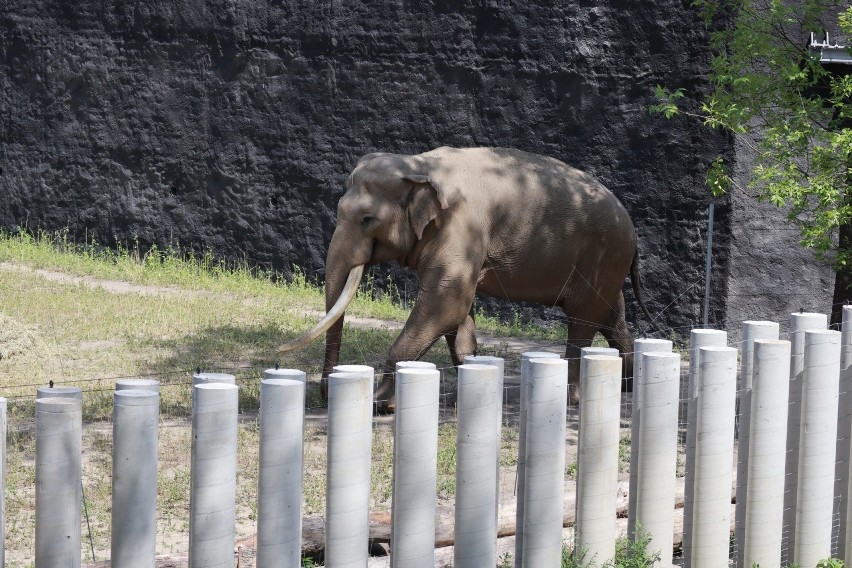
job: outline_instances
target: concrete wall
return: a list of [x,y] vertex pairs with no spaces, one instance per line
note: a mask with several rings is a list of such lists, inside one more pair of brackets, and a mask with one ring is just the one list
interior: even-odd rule
[[[325,250],[333,229],[335,205],[357,157],[372,151],[419,152],[441,145],[486,145],[516,147],[553,156],[594,174],[621,198],[633,217],[639,233],[646,301],[664,324],[683,331],[701,320],[707,194],[702,182],[706,166],[717,154],[732,156],[732,141],[684,117],[666,121],[647,112],[656,83],[702,92],[709,58],[705,30],[694,12],[678,1],[517,3],[508,1],[344,2],[184,0],[165,2],[10,0],[0,16],[0,228],[69,229],[73,238],[95,234],[100,243],[178,244],[287,271],[294,264],[322,279]],[[717,207],[713,322],[729,318],[727,293],[732,219],[728,205]],[[402,288],[413,295],[414,283],[399,269],[385,269],[400,278]],[[631,318],[636,305],[628,298]]]

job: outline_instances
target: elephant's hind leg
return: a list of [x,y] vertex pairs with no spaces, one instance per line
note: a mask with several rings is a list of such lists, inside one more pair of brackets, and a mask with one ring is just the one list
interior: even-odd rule
[[623,370],[622,392],[632,392],[633,384],[633,346],[634,342],[633,337],[627,326],[625,315],[625,302],[623,293],[620,293],[611,313],[606,325],[601,328],[601,332],[607,341],[610,347],[618,349],[624,361]]
[[580,360],[582,348],[591,346],[594,337],[598,330],[597,326],[592,325],[575,321],[571,321],[570,316],[567,328],[568,337],[565,357],[569,362],[568,371],[569,403],[573,405],[578,403],[580,398]]

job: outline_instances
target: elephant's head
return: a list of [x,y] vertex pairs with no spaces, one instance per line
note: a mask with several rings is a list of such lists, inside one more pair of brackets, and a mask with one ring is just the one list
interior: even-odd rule
[[403,263],[422,237],[425,229],[449,204],[444,186],[436,177],[428,161],[421,157],[390,154],[371,154],[361,158],[347,181],[347,190],[338,203],[337,224],[328,250],[326,262],[326,316],[313,328],[298,338],[279,348],[279,352],[287,352],[300,348],[326,332],[326,357],[324,368],[324,376],[337,364],[345,309],[354,297],[365,266],[395,260]]

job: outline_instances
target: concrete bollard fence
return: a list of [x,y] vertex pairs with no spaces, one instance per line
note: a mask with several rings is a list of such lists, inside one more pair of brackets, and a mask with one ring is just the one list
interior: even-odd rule
[[527,364],[529,376],[528,386],[526,468],[524,501],[526,514],[523,520],[523,567],[560,566],[562,553],[562,531],[565,455],[566,412],[568,364],[567,360],[555,358],[530,359]]
[[[631,405],[631,447],[629,488],[628,499],[628,525],[627,532],[629,540],[635,539],[636,501],[638,493],[640,463],[642,452],[639,444],[642,408],[642,400],[644,392],[642,384],[643,353],[660,352],[672,352],[672,342],[668,340],[642,338],[634,341],[633,368],[633,391]],[[613,355],[617,356],[617,351]]]
[[842,309],[840,378],[839,385],[838,418],[838,432],[836,448],[835,486],[836,506],[838,512],[838,521],[834,527],[832,538],[833,547],[832,554],[837,557],[852,558],[845,552],[846,548],[849,512],[849,506],[850,458],[850,444],[852,444],[852,305],[844,305]]
[[159,400],[159,395],[156,391],[125,389],[114,392],[113,421],[113,439],[111,563],[117,566],[132,568],[152,567],[156,561],[156,524]]
[[478,568],[495,565],[497,560],[496,545],[497,527],[494,513],[496,506],[496,493],[493,488],[497,482],[498,443],[500,428],[496,420],[497,412],[496,408],[502,401],[498,378],[498,368],[492,365],[464,364],[458,368],[457,434],[455,527],[454,567],[459,568]]
[[574,550],[576,562],[582,566],[603,565],[613,560],[615,551],[616,492],[618,473],[618,451],[620,420],[620,392],[622,361],[619,357],[596,355],[581,357],[580,378],[582,396],[579,404],[580,420],[578,446],[578,458],[575,537]]
[[190,483],[189,562],[190,568],[232,567],[235,536],[238,393],[238,386],[224,382],[202,382],[193,386],[192,431]]
[[793,560],[801,566],[815,566],[821,560],[831,556],[831,544],[835,458],[837,430],[838,389],[840,365],[840,332],[828,330],[806,330],[805,335],[801,407],[801,423],[799,449],[797,508]]
[[395,386],[396,411],[395,415],[391,531],[391,565],[395,568],[430,568],[434,567],[436,495],[438,427],[440,388],[440,373],[436,369],[409,367],[397,367]]
[[43,397],[36,400],[35,435],[36,439],[35,498],[35,568],[51,568],[60,567],[79,568],[81,561],[81,497],[82,405],[80,399],[73,396],[64,398],[52,397]]
[[699,386],[699,355],[701,347],[716,346],[727,346],[727,335],[725,331],[710,329],[693,329],[690,334],[689,359],[689,370],[686,395],[687,403],[687,428],[685,450],[684,508],[683,519],[684,526],[683,537],[683,554],[685,558],[691,558],[693,512],[695,477],[696,468],[695,464],[697,397]]
[[[728,565],[732,469],[748,468],[739,474],[735,562],[746,567],[782,565],[784,502],[779,498],[790,475],[797,478],[796,520],[789,559],[807,567],[832,554],[832,534],[837,535],[837,505],[846,506],[834,475],[849,464],[837,451],[850,438],[837,407],[844,388],[843,359],[852,357],[852,334],[807,328],[815,322],[794,313],[794,343],[775,340],[777,327],[772,322],[743,322],[739,463],[733,464],[737,350],[723,346],[727,335],[717,330],[694,330],[688,393],[688,475],[692,498],[686,519],[690,568]],[[567,379],[567,362],[548,352],[543,358],[527,355],[522,363],[524,402],[518,473],[520,520],[516,559],[523,567],[559,565],[562,549]],[[629,527],[641,524],[650,539],[648,551],[661,554],[662,566],[671,566],[678,425],[679,356],[670,352],[671,342],[636,340]],[[502,387],[499,358],[469,357],[459,370],[454,566],[490,566],[497,563],[496,546]],[[416,567],[434,565],[437,445],[440,372],[431,364],[401,362],[397,367],[394,469],[390,537],[392,567]],[[325,559],[327,566],[366,566],[368,551],[374,369],[367,366],[339,366],[329,379],[328,458]],[[267,369],[260,389],[257,566],[299,565],[301,555],[301,507],[306,373],[291,369]],[[622,361],[606,348],[584,351],[581,360],[575,550],[578,565],[603,565],[614,558]],[[213,377],[194,376],[190,492],[189,566],[233,566],[234,553],[238,392],[231,375]],[[154,561],[158,403],[157,381],[116,381],[113,422],[112,564],[149,567]],[[80,566],[81,389],[60,387],[39,389],[36,407],[36,566]],[[798,388],[800,394],[796,468],[791,472],[787,462],[789,396]],[[5,401],[0,397],[0,429],[5,429]],[[0,488],[5,484],[5,471],[0,463]],[[0,527],[5,519],[0,500]]]
[[786,473],[784,495],[784,524],[782,542],[782,565],[793,563],[793,552],[795,548],[795,532],[797,511],[799,447],[802,407],[802,386],[804,371],[805,331],[813,329],[826,329],[828,320],[825,314],[803,312],[805,313],[791,313],[791,330],[790,334],[791,348],[791,358],[788,403],[787,440],[787,450],[785,467]]
[[691,524],[692,535],[690,555],[686,564],[692,568],[716,568],[727,565],[729,555],[731,490],[733,479],[733,450],[735,422],[737,349],[728,347],[701,347],[698,356],[698,388],[696,396],[694,474],[693,506]]
[[366,366],[345,365],[334,368],[351,370],[330,373],[328,387],[328,414],[325,555],[325,565],[331,568],[362,568],[366,565],[368,556],[370,481],[372,446],[372,421],[374,368]]
[[741,568],[751,568],[751,564],[745,565],[743,556],[741,552],[744,538],[746,501],[747,501],[748,461],[750,442],[750,422],[753,376],[753,352],[755,340],[767,340],[779,339],[779,326],[777,322],[763,321],[744,321],[743,326],[741,346],[741,362],[740,381],[738,389],[739,394],[737,440],[738,440],[737,459],[735,526],[735,547],[737,559],[737,565]]
[[780,566],[783,522],[783,499],[778,499],[783,493],[785,475],[784,470],[786,455],[786,430],[789,390],[790,342],[767,339],[755,339],[753,343],[749,452],[747,456],[748,476],[743,515],[743,539],[738,543],[740,563],[749,568],[756,564],[760,566]]
[[636,468],[636,502],[634,527],[638,522],[650,539],[648,546],[649,553],[660,553],[660,565],[664,568],[672,565],[674,522],[675,492],[671,490],[676,481],[678,417],[680,386],[680,356],[674,352],[645,352],[638,357],[642,360],[640,380],[634,383],[634,390],[638,382],[642,395],[639,411],[643,417],[637,435],[640,460],[635,465],[631,460],[631,474]]
[[524,501],[526,468],[527,421],[526,417],[530,374],[528,366],[529,361],[533,359],[548,358],[559,359],[559,354],[543,351],[522,352],[520,361],[521,371],[521,378],[519,402],[519,429],[517,475],[516,533],[516,551],[514,560],[516,568],[520,568],[523,563],[523,553],[525,505]]
[[291,369],[265,370],[264,377],[278,377],[261,379],[259,419],[260,424],[258,482],[257,505],[258,509],[257,534],[257,568],[269,568],[276,566],[300,566],[301,560],[303,455],[304,451],[305,372]]

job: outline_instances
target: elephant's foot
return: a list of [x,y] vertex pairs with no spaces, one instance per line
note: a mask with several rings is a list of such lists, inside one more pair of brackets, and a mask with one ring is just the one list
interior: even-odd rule
[[390,414],[395,412],[395,386],[394,379],[392,374],[385,374],[374,392],[374,406],[376,414]]
[[568,402],[569,406],[574,406],[579,404],[580,396],[580,388],[579,383],[569,383],[568,388]]

